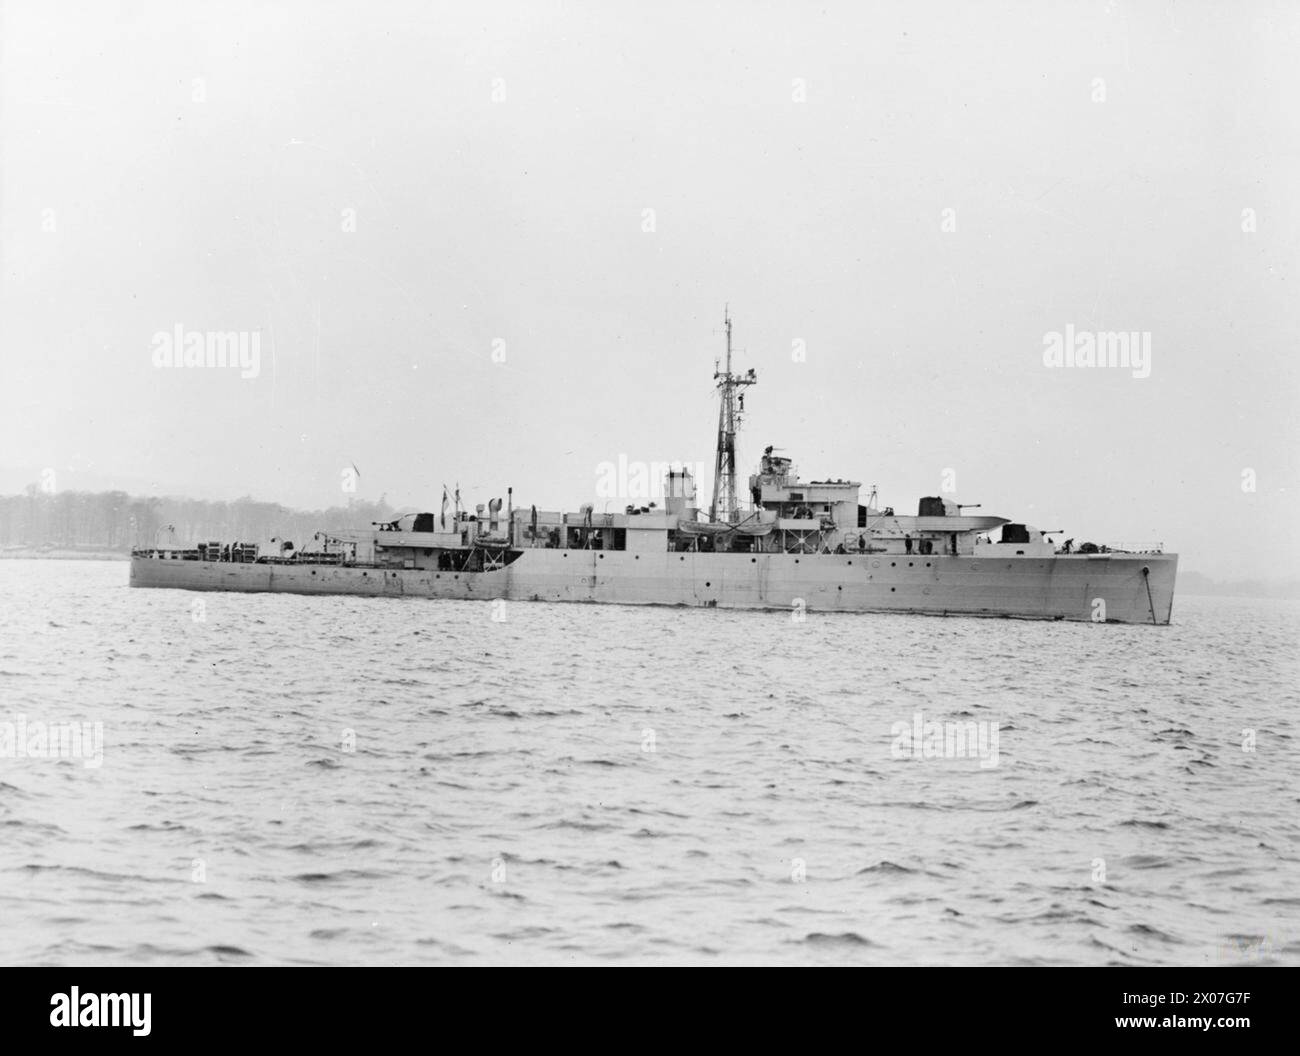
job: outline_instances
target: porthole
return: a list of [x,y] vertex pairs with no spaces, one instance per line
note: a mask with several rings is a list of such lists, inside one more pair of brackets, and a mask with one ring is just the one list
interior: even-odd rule
[[706,588],[711,587],[711,583],[710,581],[706,581]]
[[891,562],[891,567],[896,567],[896,562]]
[[896,590],[896,588],[895,587],[891,587],[891,592],[895,592]]

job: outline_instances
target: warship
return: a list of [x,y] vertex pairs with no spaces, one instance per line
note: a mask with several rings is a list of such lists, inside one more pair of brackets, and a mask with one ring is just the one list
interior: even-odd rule
[[857,480],[801,480],[791,460],[766,447],[741,504],[736,467],[736,439],[746,388],[757,383],[756,371],[733,372],[731,317],[725,314],[726,359],[714,365],[719,411],[712,495],[707,511],[698,505],[694,475],[686,465],[666,468],[661,504],[627,505],[622,512],[597,512],[590,502],[568,512],[515,504],[513,494],[464,510],[458,492],[450,518],[445,488],[440,513],[415,512],[365,530],[324,530],[303,550],[283,541],[264,554],[258,543],[206,541],[195,546],[136,549],[131,554],[130,584],[144,588],[471,600],[612,603],[819,612],[884,612],[1165,625],[1170,623],[1178,558],[1158,544],[1056,544],[1049,532],[1007,518],[968,514],[973,507],[935,496],[920,498],[915,516],[880,506],[874,486],[864,498]]

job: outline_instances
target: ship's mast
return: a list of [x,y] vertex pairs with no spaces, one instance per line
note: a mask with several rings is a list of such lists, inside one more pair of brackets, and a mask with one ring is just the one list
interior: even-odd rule
[[725,371],[715,370],[715,380],[720,393],[720,406],[713,493],[710,511],[710,521],[734,523],[740,519],[736,493],[735,436],[737,426],[736,401],[736,389],[757,383],[756,372],[751,368],[743,377],[732,374],[732,326],[728,310],[724,310],[726,345]]

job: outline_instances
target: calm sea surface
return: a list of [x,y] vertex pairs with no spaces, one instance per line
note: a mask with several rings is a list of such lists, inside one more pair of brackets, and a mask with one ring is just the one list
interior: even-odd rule
[[[128,589],[125,562],[0,561],[0,724],[0,748],[0,961],[27,964],[686,962],[1054,964],[1300,963],[1300,733],[1297,729],[1300,602],[1177,597],[1171,628],[863,615],[786,615],[596,606],[291,597]],[[923,721],[997,724],[997,762],[901,753],[895,724],[911,725]],[[15,745],[21,720],[29,739],[41,723],[103,723],[102,766]]]

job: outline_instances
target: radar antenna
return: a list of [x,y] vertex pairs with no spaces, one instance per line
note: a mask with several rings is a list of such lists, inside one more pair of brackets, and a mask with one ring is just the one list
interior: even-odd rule
[[737,390],[756,383],[756,371],[751,367],[744,376],[732,373],[732,324],[728,309],[723,309],[726,339],[726,362],[724,371],[715,370],[714,378],[720,394],[720,406],[713,492],[709,519],[715,522],[736,523],[740,516],[736,491],[736,470],[735,435],[739,423],[736,404]]

